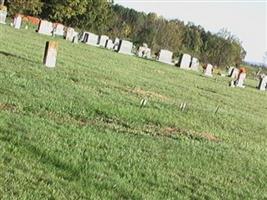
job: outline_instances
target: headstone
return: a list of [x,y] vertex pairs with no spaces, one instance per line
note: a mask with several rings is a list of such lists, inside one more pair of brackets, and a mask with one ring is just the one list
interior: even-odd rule
[[237,80],[235,82],[235,86],[238,87],[244,88],[245,86],[244,87],[244,82],[246,77],[246,73],[240,73]]
[[230,77],[234,79],[237,79],[239,74],[239,69],[237,68],[233,68],[231,74],[230,72]]
[[38,31],[38,33],[47,35],[51,36],[53,31],[53,25],[52,23],[45,20],[41,20],[39,24]]
[[46,42],[45,52],[44,55],[43,64],[48,67],[51,68],[55,67],[56,65],[57,54],[58,48],[58,42],[54,41],[52,41],[48,42],[50,41]]
[[90,45],[97,46],[98,46],[98,35],[96,35],[92,33],[88,32],[84,32],[82,38],[82,42],[83,42]]
[[198,71],[199,69],[199,60],[197,58],[193,57],[192,57],[191,63],[191,67],[190,68],[195,71]]
[[173,64],[172,61],[173,52],[166,50],[160,50],[158,61],[168,64]]
[[75,34],[76,33],[74,29],[70,27],[68,27],[66,31],[66,34],[65,39],[69,41],[73,41]]
[[21,27],[22,19],[21,15],[17,15],[17,17],[16,15],[13,22],[14,24],[14,28],[16,29],[20,29]]
[[258,89],[262,91],[266,91],[267,89],[267,76],[265,75],[261,75],[260,77],[260,81],[258,87]]
[[106,46],[104,46],[108,49],[113,49],[114,45],[113,41],[110,39],[109,38],[106,42]]
[[191,56],[188,54],[183,54],[180,59],[179,66],[180,68],[185,69],[190,69],[191,60]]
[[6,23],[5,20],[6,22],[7,10],[5,6],[4,6],[2,6],[2,10],[0,7],[0,24],[6,24]]
[[118,38],[115,38],[114,43],[113,49],[116,51],[120,50],[119,49],[120,41]]
[[211,64],[207,64],[206,69],[204,71],[205,76],[209,76],[212,77],[213,75],[213,66]]
[[119,45],[118,52],[119,53],[130,55],[132,55],[132,53],[133,43],[129,41],[123,40],[121,40]]
[[141,57],[149,59],[151,58],[151,49],[146,46],[148,45],[144,44],[142,45],[144,46],[140,46],[137,53],[138,57]]
[[57,23],[59,24],[55,24],[54,33],[54,35],[60,36],[64,36],[65,31],[64,30],[65,26],[64,28],[64,25]]
[[234,71],[232,70],[236,67],[230,66],[228,70],[228,75],[230,78],[232,73]]
[[101,47],[105,47],[106,45],[106,43],[109,38],[109,37],[105,35],[101,35],[99,38],[99,46]]
[[79,40],[78,33],[73,37],[72,43],[77,44],[78,44]]

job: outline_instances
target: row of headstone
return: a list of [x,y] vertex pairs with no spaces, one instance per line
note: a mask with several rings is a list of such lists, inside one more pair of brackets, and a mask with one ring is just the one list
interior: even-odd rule
[[178,67],[180,67],[182,69],[191,70],[198,71],[199,67],[199,60],[197,58],[190,56],[192,55],[187,54],[183,54],[180,58],[179,62],[177,63]]

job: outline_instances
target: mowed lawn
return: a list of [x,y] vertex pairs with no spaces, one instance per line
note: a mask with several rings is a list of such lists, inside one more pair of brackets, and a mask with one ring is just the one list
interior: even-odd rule
[[[45,42],[54,38],[40,35],[31,30],[16,30],[6,25],[0,25],[0,199],[215,199],[267,199],[267,92],[257,91],[257,80],[246,80],[246,89],[230,88],[228,84],[230,79],[217,76],[210,78],[204,77],[202,73],[187,71],[171,66],[135,57],[118,54],[108,50],[81,44],[76,45],[59,38],[53,39],[59,41],[58,63],[56,69],[48,69],[43,66],[42,61]],[[149,100],[145,107],[140,108],[140,101],[145,98]],[[182,102],[187,104],[184,113],[179,109]]]

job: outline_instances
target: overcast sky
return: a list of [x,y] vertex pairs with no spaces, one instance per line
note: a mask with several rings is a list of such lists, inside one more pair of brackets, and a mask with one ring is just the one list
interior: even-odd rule
[[132,8],[139,11],[143,11],[147,13],[154,12],[168,19],[172,19],[177,18],[186,22],[190,21],[197,25],[199,25],[212,32],[217,33],[220,29],[225,28],[239,38],[247,52],[246,61],[259,62],[263,62],[263,56],[265,51],[267,51],[267,0],[244,1],[236,0],[228,1],[230,0],[190,0],[186,1],[176,0],[115,0],[115,2],[126,7]]

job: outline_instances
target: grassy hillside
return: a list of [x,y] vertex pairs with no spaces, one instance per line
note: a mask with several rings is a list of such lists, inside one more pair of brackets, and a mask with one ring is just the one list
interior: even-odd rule
[[[45,41],[53,39],[28,30],[15,30],[11,27],[0,25],[0,195],[0,199],[262,199],[267,198],[267,103],[267,93],[255,89],[257,82],[253,80],[246,80],[246,89],[232,88],[228,87],[229,78],[218,77],[206,78],[202,74],[183,70],[156,62],[118,54],[107,50],[93,47],[83,44],[75,45],[58,38],[60,45],[57,67],[53,70],[43,67],[42,60]],[[140,109],[140,100],[147,97],[148,103],[146,107]],[[187,108],[183,113],[179,108],[182,102],[187,102]]]

